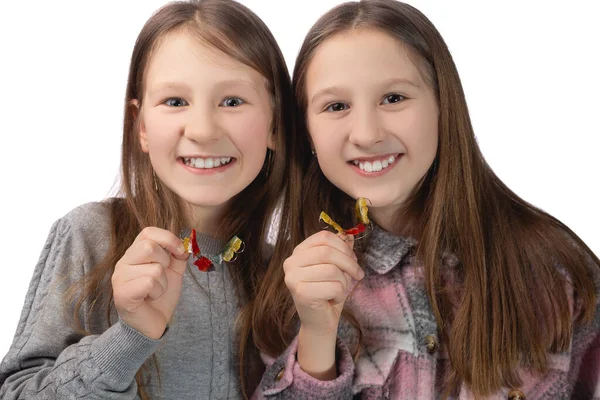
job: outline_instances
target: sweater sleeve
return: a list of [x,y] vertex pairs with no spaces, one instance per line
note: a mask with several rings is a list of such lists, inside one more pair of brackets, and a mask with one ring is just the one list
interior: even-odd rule
[[106,231],[97,232],[99,226],[107,224],[106,220],[94,221],[94,217],[107,219],[105,214],[98,213],[99,207],[82,206],[55,223],[52,228],[34,271],[11,347],[0,365],[0,398],[5,400],[22,399],[78,398],[95,399],[132,399],[136,397],[135,374],[148,357],[155,352],[160,342],[146,337],[134,329],[119,321],[99,335],[83,336],[74,329],[71,322],[65,317],[64,294],[66,289],[81,278],[86,270],[100,258],[98,248],[106,248]]
[[336,355],[338,376],[335,380],[327,381],[321,381],[304,372],[297,361],[297,353],[298,341],[297,336],[283,354],[277,360],[263,354],[262,356],[266,369],[259,386],[253,396],[251,400],[274,399],[280,400],[293,399],[316,399],[331,400],[352,399],[351,388],[354,371],[354,365],[350,351],[344,342],[338,338],[336,346]]
[[596,283],[598,290],[597,296],[598,296],[594,319],[591,324],[580,326],[576,329],[571,351],[572,355],[570,366],[570,371],[571,379],[574,380],[574,389],[573,398],[589,398],[595,400],[600,400],[600,278]]

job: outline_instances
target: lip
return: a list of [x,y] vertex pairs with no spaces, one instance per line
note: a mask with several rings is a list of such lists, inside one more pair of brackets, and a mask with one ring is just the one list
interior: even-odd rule
[[[225,172],[227,170],[237,162],[237,159],[231,157],[231,161],[227,164],[207,169],[201,168],[197,168],[189,166],[184,163],[184,157],[178,157],[177,160],[178,164],[182,166],[186,170],[193,174],[198,175],[204,176],[213,175]],[[185,156],[185,158],[222,158],[227,156],[220,157],[214,156]]]
[[177,157],[180,159],[185,158],[204,158],[202,159],[211,158],[226,158],[228,157],[234,159],[234,157],[227,155],[201,155],[195,154],[197,155],[185,155]]
[[404,153],[400,153],[396,152],[397,153],[390,153],[384,154],[368,157],[358,157],[350,159],[348,162],[359,161],[366,161],[370,162],[374,161],[383,160],[389,158],[390,156],[394,156],[396,158]]
[[[367,158],[353,159],[350,161],[348,161],[348,165],[359,175],[365,177],[378,177],[383,175],[387,173],[393,169],[404,154],[402,153],[388,153],[390,154]],[[370,172],[362,171],[359,166],[353,163],[354,160],[367,161],[376,161],[385,159],[390,156],[395,156],[395,161],[386,168],[376,172]]]

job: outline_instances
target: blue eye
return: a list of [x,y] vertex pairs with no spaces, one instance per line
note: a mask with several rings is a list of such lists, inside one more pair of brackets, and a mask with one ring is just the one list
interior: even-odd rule
[[335,103],[333,103],[329,105],[326,109],[327,111],[334,112],[339,112],[347,110],[349,107],[347,104],[339,102]]
[[382,102],[382,104],[391,104],[400,102],[406,99],[405,97],[399,94],[390,94],[385,96]]
[[245,101],[240,98],[236,97],[228,97],[223,100],[220,104],[220,106],[227,107],[237,107],[245,103]]
[[163,103],[166,105],[170,107],[181,107],[189,105],[186,101],[180,98],[169,98]]

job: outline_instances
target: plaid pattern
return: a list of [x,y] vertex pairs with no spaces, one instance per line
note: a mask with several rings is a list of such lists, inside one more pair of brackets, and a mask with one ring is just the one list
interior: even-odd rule
[[[340,323],[338,343],[338,378],[332,381],[318,381],[302,371],[296,360],[297,340],[293,342],[282,356],[275,359],[262,355],[267,368],[260,385],[252,399],[400,399],[405,400],[441,398],[444,392],[444,377],[449,368],[449,360],[443,346],[436,346],[438,330],[426,292],[422,268],[412,255],[415,240],[394,236],[375,226],[365,255],[366,275],[346,303],[352,309],[364,330],[363,345],[357,359],[353,362],[349,350],[355,342],[353,331],[347,323]],[[515,389],[521,392],[527,400],[586,399],[600,399],[600,305],[592,325],[575,327],[571,350],[565,353],[551,355],[548,374],[540,375],[525,369],[521,369],[522,387],[516,388],[504,388],[488,399],[507,399]],[[444,260],[444,272],[453,280],[452,270],[457,263],[456,257],[448,256]],[[453,398],[474,399],[472,394],[464,384]]]

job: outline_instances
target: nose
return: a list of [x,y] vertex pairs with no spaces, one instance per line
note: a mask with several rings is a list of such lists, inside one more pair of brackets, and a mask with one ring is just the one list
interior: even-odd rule
[[184,136],[188,139],[198,143],[207,143],[217,141],[222,135],[221,129],[217,119],[216,112],[208,107],[197,107],[196,109],[192,109],[188,114],[188,118],[185,124],[184,131]]
[[377,110],[370,107],[364,107],[359,110],[356,106],[354,109],[354,117],[348,140],[357,147],[365,148],[369,148],[378,143],[383,141],[384,133],[383,129],[382,129]]

